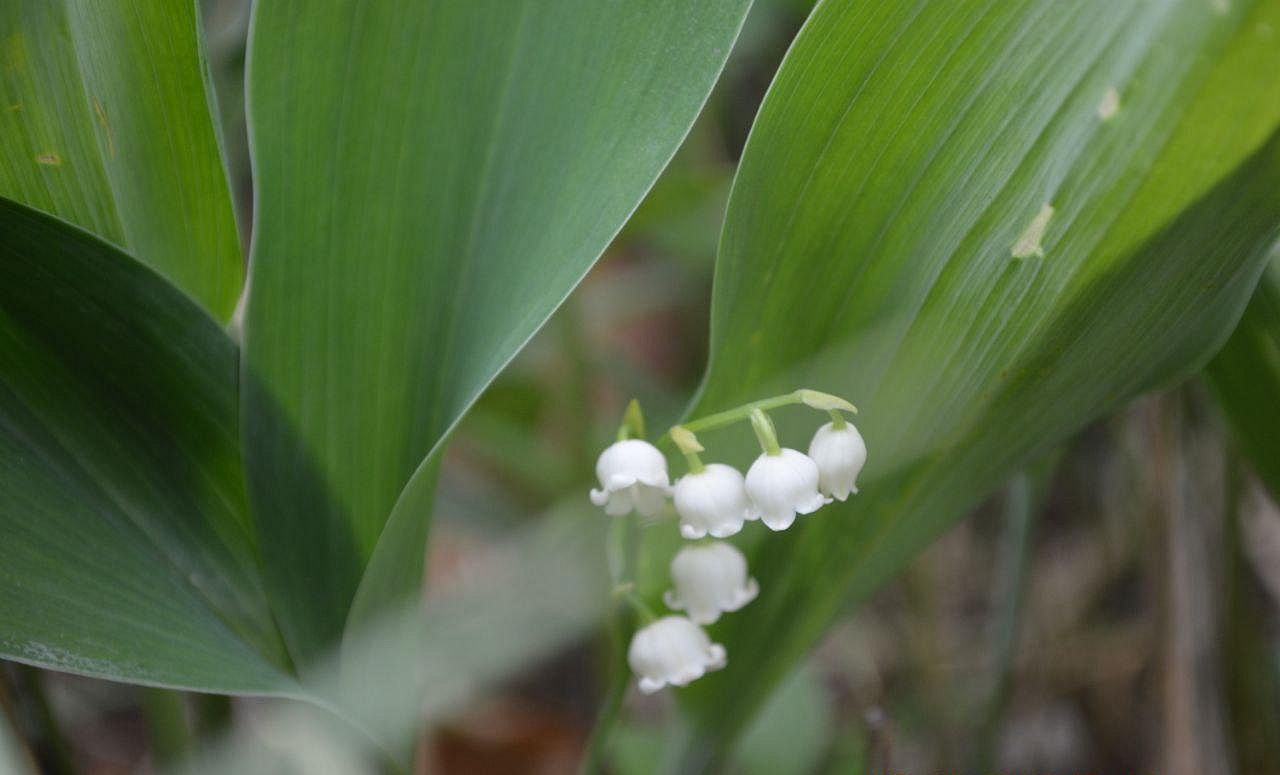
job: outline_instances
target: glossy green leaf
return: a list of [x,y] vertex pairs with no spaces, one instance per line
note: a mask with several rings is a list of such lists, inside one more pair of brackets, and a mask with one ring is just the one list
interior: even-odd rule
[[245,503],[237,429],[236,348],[213,319],[147,267],[91,235],[22,205],[0,199],[0,537],[0,656],[55,669],[120,680],[230,692],[274,693],[290,691],[287,663],[258,576],[255,545]]
[[[709,369],[694,415],[804,386],[839,394],[857,403],[870,457],[856,497],[806,518],[785,534],[746,533],[761,598],[715,629],[730,654],[728,668],[695,684],[685,694],[700,736],[687,753],[690,770],[719,755],[774,684],[850,600],[861,600],[1027,460],[1141,391],[1182,377],[1200,367],[1227,337],[1255,284],[1280,220],[1280,45],[1280,2],[968,0],[957,2],[820,3],[791,49],[761,108],[735,181],[718,258]],[[804,449],[820,418],[798,412],[778,415],[784,444]]]
[[129,251],[191,295],[221,321],[229,320],[240,293],[243,271],[239,240],[209,99],[194,0],[6,0],[0,10],[0,195],[64,218]]
[[1276,498],[1280,500],[1280,252],[1277,252],[1259,284],[1252,299],[1235,331],[1222,349],[1208,365],[1205,374],[1214,395],[1227,417],[1234,435],[1257,472]]
[[[324,13],[307,13],[294,3],[257,2],[248,55],[249,121],[257,191],[251,296],[246,319],[245,434],[251,497],[283,630],[294,654],[307,657],[338,636],[371,557],[370,586],[361,592],[360,611],[372,610],[419,584],[432,476],[423,462],[481,390],[543,322],[607,245],[671,156],[707,96],[742,22],[749,0],[671,0],[515,2],[452,0],[328,4]],[[383,527],[411,476],[420,472],[385,534]]]

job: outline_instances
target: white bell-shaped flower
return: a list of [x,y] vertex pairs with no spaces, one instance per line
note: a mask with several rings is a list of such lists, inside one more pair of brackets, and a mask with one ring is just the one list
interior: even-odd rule
[[639,687],[643,693],[654,693],[667,685],[684,686],[711,671],[722,668],[726,663],[726,651],[722,645],[713,643],[704,631],[687,617],[674,615],[658,619],[635,633],[628,650],[628,661],[633,672],[639,676]]
[[782,448],[777,455],[762,454],[751,466],[745,478],[745,487],[754,507],[760,512],[762,521],[772,530],[781,531],[791,526],[797,514],[810,514],[832,501],[818,492],[819,470],[817,464],[808,456],[790,448]]
[[713,624],[723,612],[736,611],[756,598],[759,590],[756,580],[748,577],[746,557],[730,543],[719,541],[710,544],[686,546],[677,553],[670,564],[670,573],[675,588],[664,593],[664,603],[673,610],[684,610],[692,621],[701,625]]
[[674,506],[680,518],[680,530],[683,537],[689,540],[702,538],[709,534],[718,538],[728,537],[740,531],[745,521],[759,518],[759,514],[752,506],[747,496],[743,476],[737,469],[725,464],[711,463],[698,473],[689,473],[676,482],[674,489]]
[[646,516],[652,516],[660,511],[670,490],[666,458],[656,447],[642,440],[630,439],[616,442],[602,452],[597,462],[596,471],[602,489],[591,489],[590,497],[593,504],[604,507],[607,514],[619,516],[630,513],[633,509]]
[[819,467],[819,491],[844,502],[851,493],[858,493],[856,480],[866,461],[867,451],[864,440],[852,423],[845,422],[843,428],[836,429],[832,423],[827,423],[817,430],[809,447],[809,455]]

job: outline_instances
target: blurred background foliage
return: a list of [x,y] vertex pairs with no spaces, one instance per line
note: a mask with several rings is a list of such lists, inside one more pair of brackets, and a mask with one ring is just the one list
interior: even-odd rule
[[[841,618],[803,667],[790,676],[744,735],[730,766],[735,772],[1036,771],[1280,772],[1280,511],[1243,458],[1228,423],[1210,399],[1211,391],[1231,390],[1231,347],[1209,377],[1140,399],[1025,471],[942,537],[869,602]],[[599,264],[463,420],[444,463],[428,564],[430,595],[440,595],[485,567],[500,539],[555,506],[568,493],[586,492],[597,450],[609,440],[626,401],[637,396],[657,425],[680,414],[705,367],[712,269],[732,175],[764,90],[812,4],[803,0],[758,0],[711,100],[675,159]],[[214,697],[123,685],[1,663],[0,706],[17,734],[0,733],[0,763],[29,759],[49,773],[157,771],[190,750],[196,740],[263,717],[272,701]],[[566,772],[576,768],[607,680],[606,644],[593,637],[581,639],[491,685],[473,688],[463,705],[421,730],[420,771],[448,773]],[[242,103],[248,0],[203,0],[207,38],[241,226],[248,226],[253,209]],[[636,775],[661,770],[681,729],[671,696],[631,696],[609,751],[614,771]],[[312,771],[345,771],[341,758],[319,762]]]

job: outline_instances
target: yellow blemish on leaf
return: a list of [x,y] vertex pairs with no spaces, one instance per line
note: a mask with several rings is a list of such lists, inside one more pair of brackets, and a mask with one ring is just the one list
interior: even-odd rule
[[61,166],[62,161],[60,156],[55,153],[44,153],[37,156],[35,160],[39,164],[45,166]]
[[1230,12],[1231,6],[1230,0],[1210,0],[1210,6],[1213,12],[1219,15],[1224,15]]
[[1055,212],[1054,206],[1046,202],[1012,246],[1011,253],[1014,258],[1026,258],[1032,256],[1044,256],[1042,241],[1048,225]]
[[1097,108],[1097,113],[1100,119],[1105,121],[1111,118],[1118,112],[1120,105],[1120,97],[1116,87],[1109,87],[1104,94]]
[[95,112],[105,132],[108,151],[110,158],[114,159],[116,155],[111,128],[108,122],[102,105],[95,95],[92,100]]
[[0,49],[0,62],[6,70],[16,70],[22,68],[25,64],[27,59],[25,41],[21,33],[15,32],[6,38],[3,45]]

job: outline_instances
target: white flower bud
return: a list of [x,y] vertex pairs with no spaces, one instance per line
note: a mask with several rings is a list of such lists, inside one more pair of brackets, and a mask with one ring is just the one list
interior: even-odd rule
[[726,663],[726,652],[722,645],[713,643],[699,626],[686,617],[673,615],[661,618],[636,632],[629,647],[628,661],[633,672],[639,676],[639,687],[643,693],[654,693],[667,685],[684,686],[708,672],[722,668]]
[[856,480],[866,460],[867,452],[864,440],[852,423],[846,422],[843,428],[837,429],[829,422],[817,430],[809,447],[809,455],[819,467],[819,491],[844,502],[849,495],[858,493]]
[[683,537],[692,540],[704,537],[708,534],[718,538],[728,537],[740,531],[745,521],[760,517],[747,498],[744,479],[739,470],[725,464],[711,463],[701,473],[689,473],[676,482],[674,489],[674,506],[680,517],[680,530]]
[[783,448],[778,455],[762,454],[751,466],[746,476],[745,485],[749,497],[766,525],[774,531],[784,530],[793,524],[796,514],[810,514],[831,501],[818,492],[819,471],[816,463],[809,457],[793,449]]
[[642,440],[630,439],[616,442],[602,452],[597,462],[596,471],[602,489],[593,489],[589,495],[593,504],[603,507],[608,515],[621,516],[635,510],[646,516],[652,516],[660,511],[670,490],[666,459],[656,447]]
[[670,572],[675,588],[664,593],[664,603],[673,610],[684,610],[692,621],[701,625],[713,624],[723,612],[736,611],[756,598],[759,587],[755,579],[749,578],[746,559],[737,548],[727,542],[715,542],[710,544],[687,546],[676,554],[670,565]]

